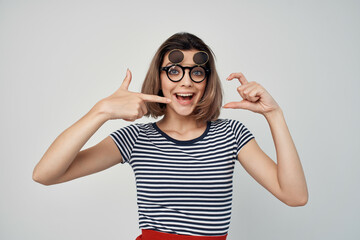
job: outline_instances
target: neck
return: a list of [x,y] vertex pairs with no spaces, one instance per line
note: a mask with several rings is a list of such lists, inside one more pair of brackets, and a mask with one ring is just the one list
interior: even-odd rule
[[165,114],[163,118],[157,123],[160,128],[160,126],[165,130],[175,131],[177,132],[182,133],[190,131],[196,129],[203,128],[205,127],[207,123],[205,122],[199,122],[195,120],[195,118],[188,116],[182,116],[169,114]]

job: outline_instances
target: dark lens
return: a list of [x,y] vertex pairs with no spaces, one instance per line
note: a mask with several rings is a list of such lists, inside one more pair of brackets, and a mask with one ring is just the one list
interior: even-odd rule
[[206,76],[205,69],[201,67],[196,67],[192,69],[191,73],[191,77],[194,81],[198,82],[203,80],[205,77]]
[[180,80],[183,74],[183,73],[182,69],[178,66],[171,66],[168,70],[168,76],[171,80],[176,81]]
[[182,62],[184,58],[184,54],[179,50],[172,50],[169,54],[168,59],[169,57],[170,62],[174,63],[178,63]]
[[209,58],[207,53],[202,51],[203,52],[200,52],[196,53],[193,57],[194,62],[199,65],[205,64],[208,60],[208,58]]

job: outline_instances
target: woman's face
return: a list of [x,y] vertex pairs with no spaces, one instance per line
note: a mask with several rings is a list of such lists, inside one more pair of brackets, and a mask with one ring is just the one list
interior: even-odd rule
[[[183,77],[180,81],[176,82],[172,82],[168,77],[165,71],[161,71],[160,76],[161,84],[161,88],[163,93],[165,97],[169,98],[173,101],[171,103],[166,105],[166,114],[175,114],[183,116],[187,116],[191,114],[194,110],[197,104],[203,96],[207,82],[207,79],[199,83],[193,82],[189,75],[189,69],[185,69],[185,73]],[[191,67],[196,65],[193,60],[193,57],[195,53],[199,52],[199,50],[180,50],[184,53],[184,58],[180,65],[184,67]],[[173,64],[168,58],[169,52],[165,54],[163,63],[162,63],[161,67],[169,66]]]

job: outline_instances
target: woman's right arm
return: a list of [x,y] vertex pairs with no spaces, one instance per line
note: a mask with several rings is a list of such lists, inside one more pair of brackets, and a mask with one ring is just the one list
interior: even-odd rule
[[[90,138],[107,120],[107,114],[101,111],[100,101],[85,115],[79,120],[59,135],[50,146],[34,169],[33,174],[33,180],[45,185],[49,185],[65,181],[72,180],[70,179],[61,179],[65,174],[71,165],[76,168],[82,167],[91,168],[89,169],[96,167],[89,164],[94,165],[97,160],[100,164],[101,159],[94,159],[85,166],[84,164],[80,164],[80,162],[84,162],[85,157],[91,148],[84,150],[80,152],[81,149]],[[80,173],[81,169],[78,169],[74,176],[67,176],[73,178],[80,177],[75,175],[84,174],[87,170],[83,168],[83,172]],[[121,161],[121,155],[118,151],[116,162],[113,158],[114,163]],[[94,151],[94,146],[92,151]]]
[[91,110],[79,120],[59,135],[50,146],[33,170],[33,180],[45,185],[50,185],[60,183],[91,174],[108,168],[122,161],[121,155],[114,141],[108,136],[98,144],[90,148],[80,151],[81,149],[90,138],[107,120],[116,119],[122,119],[128,121],[134,121],[144,116],[147,112],[145,102],[149,101],[163,103],[167,103],[170,101],[163,97],[132,92],[128,91],[128,87],[131,81],[131,72],[128,70],[125,78],[120,88],[111,95],[95,104]]

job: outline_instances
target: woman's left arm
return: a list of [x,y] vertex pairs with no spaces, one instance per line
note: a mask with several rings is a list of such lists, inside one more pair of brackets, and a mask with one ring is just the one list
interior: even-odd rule
[[276,150],[277,160],[277,164],[263,152],[254,139],[245,144],[239,153],[238,158],[240,162],[247,172],[258,182],[280,200],[290,206],[302,206],[306,204],[308,200],[308,193],[306,181],[300,160],[294,143],[291,136],[285,120],[284,115],[280,107],[267,91],[259,84],[255,82],[248,82],[242,73],[232,73],[226,80],[238,79],[242,85],[237,89],[243,100],[239,102],[233,102],[225,104],[223,108],[231,108],[246,109],[263,115],[266,119],[270,127],[271,132]]

